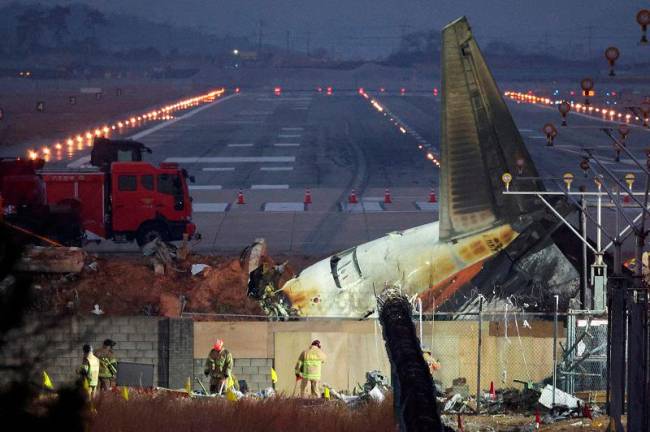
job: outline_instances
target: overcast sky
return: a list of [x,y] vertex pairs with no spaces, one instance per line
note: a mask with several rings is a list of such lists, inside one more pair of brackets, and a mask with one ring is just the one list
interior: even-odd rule
[[[395,46],[401,32],[425,29],[439,29],[446,23],[462,15],[468,16],[478,38],[483,44],[496,38],[505,39],[534,48],[545,42],[558,49],[588,52],[590,33],[592,52],[599,52],[612,43],[624,49],[628,43],[633,48],[640,37],[640,29],[635,20],[636,12],[642,8],[650,8],[650,1],[621,0],[325,0],[47,0],[40,3],[50,5],[55,4],[86,3],[107,12],[120,12],[134,14],[158,21],[196,27],[212,33],[256,38],[261,19],[264,41],[284,46],[288,40],[294,49],[304,49],[309,41],[311,48],[321,47],[350,55],[361,52],[378,54]],[[0,0],[0,5],[10,4],[13,0]],[[32,0],[20,0],[27,3],[39,3]]]

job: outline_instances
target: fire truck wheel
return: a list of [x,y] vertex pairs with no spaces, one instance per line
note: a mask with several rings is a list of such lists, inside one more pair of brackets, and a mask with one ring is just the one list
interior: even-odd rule
[[137,243],[141,247],[157,238],[159,238],[164,241],[167,241],[169,237],[166,227],[162,224],[158,223],[147,223],[142,225],[138,231],[136,238]]

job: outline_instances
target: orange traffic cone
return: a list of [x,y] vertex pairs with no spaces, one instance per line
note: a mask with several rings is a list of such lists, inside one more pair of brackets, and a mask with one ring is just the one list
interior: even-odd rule
[[432,188],[429,194],[429,197],[428,202],[431,203],[435,203],[437,202],[437,198],[434,190]]
[[237,195],[237,204],[241,205],[245,204],[245,200],[244,197],[243,192],[240,190]]
[[391,204],[392,202],[392,200],[390,192],[388,188],[385,189],[384,199],[384,203],[387,204]]
[[496,400],[496,395],[493,381],[491,381],[490,386],[490,397],[492,401]]
[[304,204],[312,204],[312,198],[311,193],[309,188],[308,187],[305,191],[304,198]]
[[358,202],[358,201],[355,190],[353,188],[348,198],[348,202],[351,204],[357,204]]

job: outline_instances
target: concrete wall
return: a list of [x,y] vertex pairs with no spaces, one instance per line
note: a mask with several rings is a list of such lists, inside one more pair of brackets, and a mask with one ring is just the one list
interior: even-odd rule
[[[365,382],[365,372],[376,369],[389,375],[389,366],[380,326],[374,321],[315,320],[298,322],[196,322],[194,326],[194,355],[198,362],[203,361],[217,337],[223,339],[236,360],[254,358],[271,360],[278,374],[277,390],[292,395],[295,383],[294,372],[295,363],[301,351],[307,348],[312,340],[319,339],[328,358],[323,368],[323,381],[339,389],[351,390],[358,384]],[[503,321],[484,322],[482,326],[481,371],[481,388],[488,388],[493,381],[496,388],[517,386],[513,379],[538,381],[552,374],[552,321],[531,321],[528,329],[521,320],[516,324],[510,319],[507,327]],[[446,387],[450,387],[454,378],[465,377],[472,393],[476,388],[478,369],[478,321],[442,321],[424,323],[423,328],[424,345],[430,346],[434,356],[440,360],[442,367],[434,376]],[[562,330],[559,335],[559,342],[564,336]]]
[[[110,338],[117,342],[114,351],[119,361],[154,364],[154,385],[183,386],[182,376],[188,377],[187,370],[192,371],[192,337],[193,330],[191,321],[163,319],[155,317],[83,317],[58,321],[55,326],[32,333],[36,329],[35,320],[20,331],[11,333],[13,343],[0,354],[1,360],[10,364],[20,364],[25,357],[31,358],[38,357],[38,369],[47,371],[55,385],[70,383],[76,379],[76,369],[81,364],[83,344],[88,343],[98,350],[104,339]],[[5,382],[12,377],[8,375],[3,375],[0,380]]]
[[[376,369],[389,375],[389,366],[380,327],[375,321],[317,320],[298,322],[194,322],[190,320],[149,317],[85,317],[61,321],[56,328],[31,336],[32,324],[25,327],[11,347],[0,354],[0,361],[9,364],[20,364],[20,351],[41,356],[39,367],[51,376],[56,385],[75,380],[75,371],[81,360],[81,345],[88,342],[98,348],[106,337],[117,341],[115,352],[120,361],[154,364],[154,385],[183,389],[188,377],[198,377],[207,386],[210,382],[203,376],[203,363],[215,339],[222,339],[235,358],[234,373],[238,380],[246,380],[251,391],[258,391],[271,386],[271,366],[278,372],[277,390],[291,395],[295,384],[294,366],[298,356],[315,339],[319,339],[328,358],[323,369],[323,381],[339,389],[352,390],[356,385],[365,382],[365,372]],[[482,323],[481,382],[485,390],[493,381],[497,388],[515,385],[513,379],[537,381],[551,375],[553,350],[552,323],[545,321],[529,321],[530,329],[521,320],[516,325],[510,320],[507,327],[503,320]],[[476,388],[478,357],[478,323],[474,321],[441,321],[423,325],[424,345],[429,345],[443,366],[434,376],[449,388],[454,378],[465,377],[472,393]],[[4,372],[0,382],[11,378]],[[194,378],[193,387],[199,389],[199,383]],[[564,340],[562,331],[558,340]]]

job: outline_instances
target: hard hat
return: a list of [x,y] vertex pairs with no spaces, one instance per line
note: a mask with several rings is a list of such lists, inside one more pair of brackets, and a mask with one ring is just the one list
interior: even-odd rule
[[213,350],[214,349],[217,351],[221,351],[223,347],[224,343],[224,341],[220,339],[218,339],[213,346]]
[[108,347],[108,346],[112,347],[116,345],[116,342],[111,339],[105,339],[103,343],[103,345]]
[[315,340],[310,344],[313,346],[318,346],[316,347],[321,348],[321,344],[319,340]]

